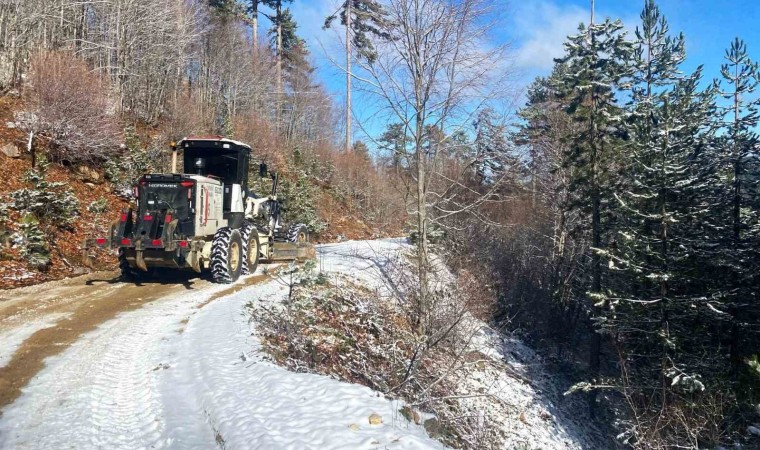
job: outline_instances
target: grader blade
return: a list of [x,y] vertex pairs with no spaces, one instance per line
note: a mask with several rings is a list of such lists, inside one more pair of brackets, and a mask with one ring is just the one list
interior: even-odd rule
[[272,261],[304,261],[310,259],[314,259],[316,256],[316,251],[313,245],[306,243],[296,243],[276,242],[273,244]]

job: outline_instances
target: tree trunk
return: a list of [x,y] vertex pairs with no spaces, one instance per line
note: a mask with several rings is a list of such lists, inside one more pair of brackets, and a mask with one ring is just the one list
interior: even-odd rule
[[419,282],[419,289],[418,293],[419,308],[420,332],[424,337],[428,331],[428,317],[430,312],[428,302],[428,253],[426,187],[427,170],[426,163],[426,156],[423,147],[424,122],[421,111],[418,109],[415,120],[416,132],[417,185],[417,216],[418,238],[417,247]]
[[28,151],[31,155],[31,167],[34,169],[36,166],[36,154],[34,150],[33,142],[34,138],[34,131],[29,131],[29,136],[27,145],[27,149]]
[[254,55],[256,55],[258,50],[258,6],[259,0],[251,0],[251,15],[252,33],[253,47],[254,51]]
[[351,30],[352,0],[347,0],[346,5],[346,135],[345,150],[347,154],[351,152],[351,139],[352,135],[351,112],[351,73],[352,69],[351,50]]
[[277,23],[276,30],[277,34],[276,51],[276,76],[277,80],[276,107],[276,128],[279,134],[280,129],[281,113],[281,101],[283,93],[282,53],[282,18],[281,1],[278,1],[276,7],[276,15]]
[[[733,150],[732,148],[733,166],[732,207],[732,233],[731,246],[735,256],[742,251],[741,240],[741,210],[742,198],[741,187],[743,144],[739,139],[739,129],[741,101],[738,87],[734,93],[733,106],[734,117],[733,136]],[[731,272],[732,285],[739,287],[739,291],[731,305],[728,312],[732,315],[729,347],[730,367],[732,375],[738,374],[742,361],[740,338],[741,308],[736,304],[737,300],[743,297],[743,292],[738,272],[734,268]],[[738,65],[734,65],[735,77],[739,79]]]

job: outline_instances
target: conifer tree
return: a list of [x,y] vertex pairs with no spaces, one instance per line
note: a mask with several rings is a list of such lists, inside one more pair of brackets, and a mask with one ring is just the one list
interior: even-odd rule
[[[588,269],[591,278],[587,290],[586,298],[595,308],[595,317],[609,303],[603,290],[603,269],[599,252],[605,246],[604,239],[609,233],[608,225],[602,221],[610,211],[604,209],[610,205],[611,174],[623,114],[615,95],[621,85],[629,74],[629,65],[633,49],[632,45],[626,38],[621,21],[607,19],[603,23],[580,27],[578,35],[569,37],[565,45],[566,56],[558,61],[568,69],[555,87],[567,106],[566,111],[578,125],[578,131],[569,137],[568,151],[565,157],[565,164],[574,166],[573,175],[569,188],[572,193],[572,200],[568,207],[577,210],[590,221],[590,238],[593,251]],[[600,363],[601,335],[595,333],[590,350],[589,363],[591,376],[595,378],[599,374]],[[591,393],[590,400],[592,411],[595,401],[595,394]]]
[[378,139],[382,149],[388,151],[391,156],[391,165],[394,169],[398,169],[408,164],[408,154],[407,147],[411,138],[407,135],[405,125],[401,123],[392,123],[387,125],[386,130]]
[[718,216],[731,218],[726,222],[716,224],[718,228],[730,230],[719,243],[726,257],[719,259],[732,288],[726,292],[726,303],[731,319],[728,343],[730,354],[732,374],[737,375],[760,346],[760,335],[751,324],[760,320],[760,309],[758,291],[760,284],[760,237],[758,224],[760,220],[760,205],[757,185],[760,169],[756,156],[759,139],[756,130],[760,116],[760,97],[755,95],[760,82],[760,70],[757,63],[750,59],[744,42],[736,37],[725,54],[725,63],[721,66],[722,84],[717,84],[720,93],[729,103],[720,110],[724,132],[721,140],[722,148],[722,162],[726,176],[722,184],[723,198],[726,205],[730,205],[730,213]]
[[[624,392],[628,398],[647,399],[630,402],[637,421],[655,421],[669,417],[672,409],[680,407],[679,399],[704,390],[708,373],[703,365],[705,353],[716,351],[705,334],[694,332],[710,323],[705,318],[714,314],[714,285],[707,280],[710,275],[704,268],[710,256],[710,241],[714,235],[703,226],[718,207],[713,187],[717,170],[714,140],[715,89],[700,90],[702,67],[684,78],[678,68],[685,58],[683,35],[673,38],[668,35],[668,24],[652,0],[646,3],[641,15],[642,26],[636,30],[637,48],[630,92],[631,101],[626,122],[627,142],[621,179],[615,197],[621,208],[618,234],[614,244],[605,250],[614,283],[605,323],[616,336],[621,347],[621,367]],[[670,424],[662,435],[683,436],[678,424]]]
[[[352,129],[351,122],[352,106],[351,102],[352,92],[352,54],[355,48],[357,54],[371,64],[378,57],[371,39],[372,36],[387,39],[391,36],[383,29],[386,25],[386,13],[378,2],[374,0],[345,0],[339,9],[341,22],[346,28],[346,138],[345,143],[346,153],[351,150]],[[323,29],[330,28],[333,21],[337,18],[337,14],[332,14],[326,18]]]
[[21,248],[21,256],[33,267],[38,270],[44,270],[51,262],[46,236],[40,228],[38,219],[31,214],[25,214],[22,218],[19,224],[18,240]]

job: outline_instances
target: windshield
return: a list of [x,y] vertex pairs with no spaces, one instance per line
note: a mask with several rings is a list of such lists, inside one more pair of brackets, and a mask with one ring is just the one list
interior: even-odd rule
[[188,193],[189,188],[185,188],[176,183],[147,183],[144,188],[144,192],[145,210],[151,210],[180,209],[187,206],[189,202]]

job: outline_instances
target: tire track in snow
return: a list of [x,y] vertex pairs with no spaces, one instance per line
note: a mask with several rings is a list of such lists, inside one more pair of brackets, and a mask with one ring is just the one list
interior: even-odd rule
[[[61,353],[45,361],[47,366],[38,373],[24,390],[24,395],[6,409],[0,423],[0,448],[15,449],[105,448],[113,449],[160,448],[168,447],[171,443],[165,439],[164,410],[157,384],[163,370],[162,347],[172,336],[176,336],[182,320],[193,314],[216,294],[235,289],[227,286],[214,286],[187,294],[174,295],[149,304],[104,323],[82,337]],[[247,285],[253,276],[239,282]]]

